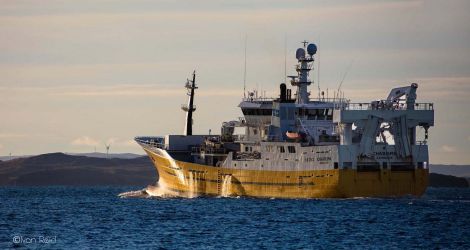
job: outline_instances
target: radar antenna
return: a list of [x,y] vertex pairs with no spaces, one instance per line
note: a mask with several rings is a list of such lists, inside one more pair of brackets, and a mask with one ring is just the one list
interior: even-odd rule
[[[318,66],[317,73],[317,80],[318,94],[318,98],[320,101],[320,93],[321,89],[320,88],[320,51],[318,51],[317,56],[317,61],[318,63],[317,68]],[[320,45],[320,38],[318,41],[318,46],[317,46],[319,49]]]

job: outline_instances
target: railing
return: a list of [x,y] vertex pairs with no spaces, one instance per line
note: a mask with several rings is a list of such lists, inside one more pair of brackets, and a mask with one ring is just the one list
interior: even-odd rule
[[163,137],[135,137],[134,140],[139,143],[140,143],[153,147],[155,147],[163,149],[165,148],[164,139]]
[[297,64],[296,67],[297,72],[299,70],[311,70],[312,69],[312,65],[307,65],[307,67],[302,67],[301,65]]
[[[341,106],[335,106],[335,109],[350,110],[408,110],[406,104],[401,103],[401,104],[388,103],[384,102],[374,102],[370,103],[345,103]],[[415,103],[413,109],[416,110],[433,110],[434,108],[433,103]]]
[[[310,98],[310,101],[321,102],[327,102],[331,103],[338,104],[348,103],[349,101],[348,99],[344,98],[324,97],[314,97]],[[275,100],[277,100],[280,98],[266,97],[245,97],[247,98],[242,98],[242,101],[251,102],[262,102],[269,103]],[[295,97],[294,99],[291,100],[295,100]]]
[[274,99],[275,101],[275,98],[269,97],[245,97],[247,98],[242,98],[242,101],[251,102],[267,102],[265,103],[272,102]]
[[317,97],[315,98],[310,98],[310,101],[323,102],[334,103],[332,104],[339,105],[344,104],[349,102],[349,100],[345,98],[341,98],[325,97]]
[[416,103],[415,106],[415,110],[434,110],[434,104],[432,103]]
[[425,141],[416,141],[415,144],[417,145],[421,145],[419,146],[423,145],[427,145],[427,141],[423,140]]

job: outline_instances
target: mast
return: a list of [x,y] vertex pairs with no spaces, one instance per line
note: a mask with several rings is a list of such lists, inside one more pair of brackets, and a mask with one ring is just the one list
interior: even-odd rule
[[310,93],[307,91],[307,87],[312,83],[309,78],[309,73],[313,66],[313,62],[314,60],[313,56],[317,51],[316,45],[312,43],[309,45],[307,41],[303,41],[303,48],[297,49],[296,53],[296,57],[299,63],[296,68],[297,72],[298,72],[298,76],[293,76],[291,82],[292,86],[297,86],[296,103],[301,104],[305,104],[309,102],[309,97]]
[[194,111],[196,111],[196,107],[194,104],[194,99],[195,89],[199,88],[195,85],[195,79],[196,75],[194,69],[193,74],[193,76],[192,81],[188,79],[185,86],[188,91],[187,95],[189,96],[188,103],[187,105],[182,105],[182,110],[186,112],[186,122],[185,126],[184,135],[189,136],[187,135],[192,135],[192,128],[193,120],[192,116]]

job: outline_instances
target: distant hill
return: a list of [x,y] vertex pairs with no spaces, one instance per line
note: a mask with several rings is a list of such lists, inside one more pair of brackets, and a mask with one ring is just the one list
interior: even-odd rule
[[122,159],[114,158],[110,159],[68,155],[61,153],[51,153],[25,158],[21,158],[0,162],[0,186],[11,185],[27,186],[32,185],[115,185],[137,185],[144,186],[155,183],[157,178],[155,169],[148,157],[142,157],[130,159]]
[[470,165],[448,165],[436,164],[434,165],[430,165],[429,169],[431,173],[435,173],[447,175],[451,175],[459,177],[470,177]]
[[23,158],[31,157],[31,155],[19,155],[15,156],[11,155],[13,156],[0,156],[0,161],[6,161],[14,159]]
[[469,183],[467,179],[465,178],[452,176],[450,175],[445,175],[433,173],[430,173],[429,178],[429,186],[436,187],[458,187],[467,188],[469,187]]
[[[144,155],[135,154],[131,153],[110,153],[109,155],[105,153],[97,152],[93,152],[89,153],[66,153],[64,154],[70,155],[81,156],[85,156],[97,158],[110,158],[129,159],[138,158],[144,156]],[[17,155],[13,156],[0,156],[0,161],[7,161],[12,159],[25,158],[31,157],[33,155]]]
[[69,155],[84,156],[98,158],[113,158],[126,159],[130,159],[137,158],[145,156],[146,155],[142,155],[130,153],[116,153],[114,154],[110,153],[109,155],[105,153],[95,152],[91,152],[93,153],[65,153]]

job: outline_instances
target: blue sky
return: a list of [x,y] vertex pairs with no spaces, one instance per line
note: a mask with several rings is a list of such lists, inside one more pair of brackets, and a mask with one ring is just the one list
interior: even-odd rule
[[470,64],[470,3],[466,1],[337,1],[147,1],[10,1],[0,0],[0,130],[0,155],[34,154],[59,151],[76,152],[105,151],[104,143],[112,142],[111,152],[142,152],[131,140],[135,135],[157,135],[183,132],[184,113],[179,110],[186,97],[183,84],[194,68],[198,71],[199,90],[196,99],[195,132],[219,131],[220,122],[242,115],[236,107],[242,94],[243,80],[244,40],[247,35],[247,87],[266,90],[267,95],[276,95],[279,83],[284,81],[284,48],[287,47],[287,74],[293,74],[294,54],[303,39],[318,43],[321,65],[320,84],[322,89],[335,89],[352,61],[352,66],[343,85],[347,97],[354,101],[368,101],[386,97],[391,88],[415,82],[419,84],[418,101],[436,103],[436,126],[430,130],[430,158],[433,163],[470,164]]

